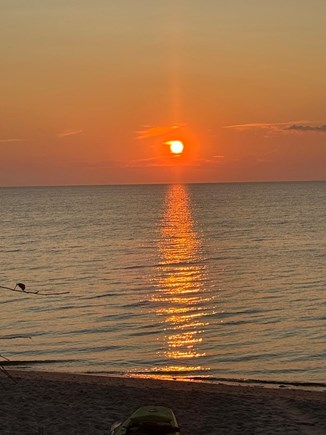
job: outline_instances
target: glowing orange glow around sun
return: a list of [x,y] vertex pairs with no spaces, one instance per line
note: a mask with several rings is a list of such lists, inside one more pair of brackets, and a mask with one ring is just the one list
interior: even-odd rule
[[170,147],[170,149],[171,153],[176,154],[180,154],[183,152],[184,148],[184,144],[179,140],[174,140],[166,142]]

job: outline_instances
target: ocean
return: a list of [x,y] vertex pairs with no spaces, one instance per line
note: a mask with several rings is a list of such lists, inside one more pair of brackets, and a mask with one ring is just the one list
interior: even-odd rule
[[93,186],[0,188],[1,219],[0,286],[12,287],[22,281],[27,289],[41,294],[23,294],[1,289],[1,314],[0,353],[2,358],[23,367],[45,370],[217,381],[326,385],[326,299],[325,295],[326,257],[326,182]]

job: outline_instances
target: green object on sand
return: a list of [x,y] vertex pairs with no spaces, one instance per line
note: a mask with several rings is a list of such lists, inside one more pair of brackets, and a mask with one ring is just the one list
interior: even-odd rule
[[178,435],[180,432],[174,413],[171,409],[163,406],[145,406],[136,410],[131,416],[118,426],[114,428],[112,428],[111,435]]

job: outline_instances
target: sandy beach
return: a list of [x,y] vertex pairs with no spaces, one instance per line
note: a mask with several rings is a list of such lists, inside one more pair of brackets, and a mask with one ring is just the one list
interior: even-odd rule
[[182,435],[235,434],[326,434],[326,392],[294,390],[281,388],[273,389],[244,386],[144,379],[44,372],[9,370],[15,382],[1,373],[0,382],[1,387],[0,408],[1,434],[33,435],[43,433],[47,435],[67,434],[90,435],[109,434],[111,425],[114,421],[124,419],[140,406],[155,404],[171,407],[176,415]]

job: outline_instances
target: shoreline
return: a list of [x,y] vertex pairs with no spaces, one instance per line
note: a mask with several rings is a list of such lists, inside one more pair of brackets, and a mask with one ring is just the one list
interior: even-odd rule
[[[137,372],[125,372],[89,371],[60,370],[34,369],[33,364],[38,365],[41,360],[17,360],[6,360],[1,362],[1,366],[8,370],[20,372],[51,373],[61,373],[90,376],[132,378],[158,380],[168,380],[182,382],[192,382],[216,384],[235,385],[239,385],[255,387],[254,386],[274,389],[280,388],[305,390],[314,391],[322,391],[326,392],[326,382],[318,381],[299,381],[259,379],[206,376],[178,376],[171,374],[161,374],[158,372],[147,373]],[[41,362],[48,364],[56,363],[58,360],[46,360]]]
[[165,378],[137,375],[119,375],[77,372],[55,371],[21,369],[6,369],[11,376],[26,379],[71,382],[75,382],[85,384],[94,384],[124,386],[137,388],[141,386],[145,388],[164,388],[182,390],[186,391],[193,390],[216,392],[223,390],[223,392],[233,394],[265,394],[289,397],[303,396],[316,397],[317,399],[326,400],[326,392],[322,384],[315,384],[309,383],[305,384],[281,382],[283,383],[274,382],[246,381],[231,379],[212,380],[208,379],[189,379]]
[[42,429],[45,435],[68,434],[109,434],[110,427],[114,421],[126,419],[137,407],[148,405],[163,405],[173,408],[181,428],[181,435],[189,435],[261,433],[272,433],[279,434],[296,433],[321,434],[326,433],[326,418],[325,414],[326,392],[286,388],[268,388],[263,386],[233,385],[218,383],[141,378],[58,372],[6,369],[16,382],[2,374],[0,378],[1,393],[0,398],[1,421],[9,434],[35,434]]

